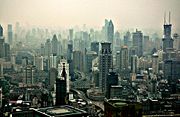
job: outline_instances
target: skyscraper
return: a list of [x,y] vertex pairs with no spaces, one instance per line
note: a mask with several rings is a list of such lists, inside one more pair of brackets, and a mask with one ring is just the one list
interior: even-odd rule
[[83,72],[84,68],[84,63],[83,59],[84,61],[83,57],[83,53],[80,51],[74,51],[73,54],[73,64],[74,70],[77,70]]
[[143,35],[141,31],[138,31],[136,28],[136,32],[133,33],[133,46],[136,50],[136,55],[139,57],[143,56]]
[[65,63],[63,63],[62,70],[63,71],[59,71],[59,68],[58,71],[58,77],[56,79],[56,106],[63,105],[67,104],[66,103],[66,94],[67,90],[66,86],[67,88],[66,84],[66,80],[67,76],[65,68]]
[[105,94],[106,90],[105,92],[106,88],[106,84],[107,74],[109,73],[109,69],[113,68],[112,67],[112,54],[111,47],[111,43],[105,42],[106,43],[101,43],[101,47],[102,47],[100,52],[99,59],[99,66],[100,74],[99,81],[99,85],[103,93],[104,92]]
[[120,61],[120,67],[119,65],[120,71],[121,71],[129,69],[128,68],[129,63],[128,50],[127,46],[123,46],[121,49],[120,54],[120,59],[119,57]]
[[108,25],[107,32],[107,36],[108,42],[112,43],[111,44],[112,51],[114,48],[114,26],[112,20],[110,20]]
[[157,75],[159,70],[159,65],[158,54],[154,53],[152,56],[152,67],[153,73]]
[[1,25],[0,26],[0,37],[4,36],[3,35],[3,29]]
[[11,46],[13,42],[13,37],[12,24],[8,24],[8,42]]
[[93,51],[97,53],[98,55],[99,51],[99,42],[91,42],[91,51]]
[[55,36],[54,34],[51,42],[52,46],[52,54],[56,54],[57,56],[58,46],[58,42],[56,34]]
[[173,48],[173,40],[171,36],[171,29],[172,25],[170,23],[170,12],[169,15],[169,23],[166,23],[166,17],[164,20],[164,33],[162,41],[163,41],[163,51],[166,52],[166,49],[171,48]]
[[49,57],[51,53],[52,48],[51,50],[52,47],[51,44],[50,39],[47,39],[45,45],[45,56],[48,56]]

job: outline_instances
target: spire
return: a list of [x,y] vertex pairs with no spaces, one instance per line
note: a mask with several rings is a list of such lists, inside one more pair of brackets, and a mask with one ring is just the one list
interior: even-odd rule
[[169,23],[170,25],[171,16],[171,12],[169,10]]
[[164,14],[164,26],[166,23],[166,11]]

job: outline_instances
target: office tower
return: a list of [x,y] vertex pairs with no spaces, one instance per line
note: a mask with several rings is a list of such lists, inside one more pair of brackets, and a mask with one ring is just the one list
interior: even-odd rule
[[0,77],[3,77],[3,62],[0,62]]
[[56,54],[57,56],[58,46],[58,40],[56,35],[53,35],[52,42],[51,40],[52,48],[52,54]]
[[114,43],[115,51],[115,52],[118,51],[120,51],[120,49],[122,42],[121,44],[120,33],[117,31],[116,30],[114,37],[114,39],[115,43],[114,41],[115,45]]
[[66,104],[66,100],[67,96],[66,98],[67,92],[66,94],[67,90],[67,86],[65,85],[67,85],[66,81],[67,75],[65,65],[65,63],[63,63],[62,66],[62,71],[60,71],[61,65],[62,64],[58,65],[58,77],[56,79],[56,106],[65,105]]
[[180,60],[165,60],[164,63],[164,77],[169,80],[171,81],[175,81],[179,78],[180,74]]
[[102,47],[100,52],[99,59],[99,68],[100,72],[99,76],[100,74],[99,81],[99,85],[103,93],[104,92],[105,94],[106,90],[105,92],[106,88],[106,84],[107,74],[109,73],[109,69],[111,69],[113,64],[112,63],[112,54],[111,47],[111,43],[107,42],[103,43],[101,43],[101,47]]
[[0,38],[0,58],[4,58],[4,37],[2,35]]
[[142,44],[143,40],[143,35],[141,31],[138,31],[136,28],[136,32],[133,33],[133,46],[136,50],[136,55],[139,57],[143,56],[143,42]]
[[2,88],[0,88],[0,109],[2,106]]
[[97,53],[98,55],[99,51],[99,42],[91,42],[91,51],[93,51]]
[[58,72],[56,68],[50,68],[48,76],[48,85],[50,86],[48,86],[50,90],[52,90],[56,82],[55,82],[58,75]]
[[130,47],[131,45],[131,34],[128,30],[128,33],[127,31],[124,37],[124,46],[126,46]]
[[67,58],[68,62],[70,60],[72,60],[73,47],[73,42],[71,41],[69,41],[67,51]]
[[154,53],[152,56],[152,67],[153,73],[157,75],[159,70],[159,65],[158,54]]
[[64,69],[66,73],[66,92],[69,93],[70,88],[69,81],[70,77],[69,79],[69,64],[68,64],[66,59],[61,59],[60,62],[60,64],[58,64],[58,72],[62,73]]
[[173,43],[175,49],[178,50],[180,50],[180,38],[179,34],[175,33],[173,36],[174,41],[174,45]]
[[90,73],[92,70],[92,63],[93,59],[94,59],[98,56],[96,52],[92,51],[87,51],[86,55],[85,56],[85,67],[86,73]]
[[14,66],[16,62],[16,55],[15,54],[11,54],[11,62]]
[[83,54],[81,51],[73,51],[73,64],[74,70],[79,70],[77,71],[83,72],[84,68]]
[[108,42],[112,43],[111,44],[112,51],[114,48],[114,26],[112,20],[110,20],[109,23],[108,27],[107,30],[108,28],[107,32],[108,36],[107,34]]
[[8,43],[4,43],[4,56],[6,61],[10,61],[10,45]]
[[131,58],[131,73],[137,73],[138,69],[138,64],[137,66],[138,62],[138,56],[136,55],[132,55]]
[[111,69],[107,76],[106,85],[106,89],[107,87],[106,92],[106,98],[109,99],[110,97],[111,86],[116,85],[118,85],[118,75],[115,73],[117,72],[115,72]]
[[169,14],[169,23],[166,23],[166,18],[165,16],[164,23],[164,32],[162,42],[163,40],[163,51],[166,52],[166,49],[171,48],[173,48],[173,40],[171,36],[171,29],[172,25],[170,23],[170,12]]
[[[145,53],[150,53],[152,47],[151,43],[149,39],[149,36],[144,36],[143,39],[143,44],[144,48],[143,49]],[[156,39],[156,41],[157,41],[157,40]]]
[[13,42],[13,37],[12,24],[8,24],[8,42],[11,46]]
[[73,29],[69,29],[69,40],[73,40]]
[[35,82],[35,66],[30,65],[26,65],[26,67],[24,69],[24,83],[28,85],[33,85]]
[[56,54],[51,54],[49,60],[50,58],[49,63],[50,66],[48,67],[53,68],[57,68],[57,58]]
[[3,37],[3,28],[0,24],[0,37]]
[[43,63],[44,59],[43,56],[36,56],[35,59],[35,65],[37,68],[37,70],[44,70],[44,61]]
[[52,48],[51,44],[50,39],[47,39],[45,45],[45,56],[48,56],[49,57],[51,53]]
[[128,50],[127,46],[123,46],[121,49],[120,54],[120,59],[119,57],[120,61],[120,67],[119,65],[120,71],[123,71],[128,69],[129,62],[128,51]]

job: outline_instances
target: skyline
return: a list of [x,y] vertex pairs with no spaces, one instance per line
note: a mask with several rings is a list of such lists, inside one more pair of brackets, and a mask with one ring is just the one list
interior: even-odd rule
[[180,31],[180,22],[177,21],[180,19],[178,4],[180,4],[180,0],[157,0],[159,1],[153,0],[136,0],[138,1],[130,0],[123,1],[115,0],[90,0],[92,1],[84,0],[28,0],[24,0],[20,2],[19,0],[0,0],[0,21],[2,25],[11,24],[15,24],[15,22],[19,22],[26,25],[55,27],[70,28],[77,26],[83,26],[85,23],[87,27],[91,27],[100,29],[104,24],[104,19],[112,19],[115,27],[115,30],[124,29],[140,28],[143,29],[152,29],[161,30],[164,18],[165,11],[168,20],[168,12],[171,11],[171,22],[174,28],[171,28],[177,32]]

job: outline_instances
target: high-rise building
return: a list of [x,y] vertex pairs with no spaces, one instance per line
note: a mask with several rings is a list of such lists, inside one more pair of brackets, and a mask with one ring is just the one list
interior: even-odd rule
[[43,56],[36,56],[35,59],[35,65],[37,68],[37,70],[44,70],[44,61],[43,63],[44,59]]
[[56,93],[56,106],[63,105],[67,104],[66,103],[66,99],[68,99],[67,96],[67,86],[65,85],[67,85],[66,81],[67,75],[65,66],[65,62],[64,64],[63,62],[62,71],[59,71],[61,67],[60,68],[59,66],[61,66],[61,64],[59,65],[58,66],[58,76],[56,79],[56,91],[55,89]]
[[86,73],[90,73],[92,70],[92,63],[93,59],[95,59],[97,57],[97,53],[93,51],[88,51],[85,56],[85,67]]
[[8,42],[11,46],[13,42],[13,35],[12,24],[8,24]]
[[128,69],[129,62],[128,51],[128,50],[127,46],[123,46],[121,49],[120,54],[120,59],[119,57],[120,61],[120,67],[119,65],[120,71],[123,71]]
[[58,75],[58,72],[56,68],[50,68],[48,76],[49,77],[48,80],[49,89],[52,90],[56,82],[55,82]]
[[133,33],[133,38],[132,36],[133,40],[133,46],[136,50],[136,55],[139,57],[143,56],[143,35],[141,31],[138,31],[136,28],[136,32]]
[[101,43],[101,47],[102,47],[100,52],[99,59],[99,66],[100,74],[99,81],[99,85],[102,91],[103,92],[107,92],[105,91],[106,89],[106,82],[107,76],[109,72],[109,69],[111,69],[113,64],[112,63],[112,54],[111,47],[111,43],[107,42],[103,43]]
[[24,83],[28,85],[33,85],[35,82],[35,66],[30,65],[26,65],[26,67],[24,69]]
[[178,50],[180,50],[180,38],[179,34],[175,33],[173,36],[174,41],[174,45],[173,43],[175,49]]
[[169,16],[169,23],[166,23],[166,19],[164,19],[164,32],[162,42],[163,40],[163,51],[166,52],[166,49],[171,48],[173,48],[173,40],[171,36],[171,30],[172,24],[170,24],[170,13]]
[[45,45],[45,56],[48,56],[48,58],[51,54],[52,47],[51,44],[50,39],[47,39]]
[[130,47],[131,43],[131,33],[129,31],[125,33],[127,34],[124,36],[124,46],[126,46]]
[[3,58],[4,56],[4,37],[2,35],[0,38],[0,58]]
[[99,42],[91,42],[91,51],[93,51],[97,53],[98,55],[99,51]]
[[0,37],[4,36],[3,35],[3,28],[0,24]]
[[73,29],[69,29],[69,40],[73,40]]
[[107,36],[108,42],[112,43],[111,44],[112,51],[114,48],[114,26],[112,20],[110,20],[108,25],[107,32]]
[[45,49],[44,44],[41,44],[40,51],[40,55],[43,56],[45,55]]
[[53,35],[52,42],[51,40],[52,48],[52,54],[56,54],[57,56],[58,46],[58,40],[56,35]]
[[83,59],[84,61],[83,57],[83,53],[80,51],[73,51],[73,64],[74,70],[77,70],[83,72],[84,70],[84,62]]
[[4,43],[4,56],[6,61],[10,61],[10,45],[8,43]]
[[73,47],[73,42],[71,41],[69,41],[67,51],[67,58],[68,62],[70,60],[72,60]]
[[131,58],[131,72],[133,73],[137,73],[138,69],[138,56],[136,55],[132,55]]
[[158,54],[154,53],[152,56],[152,67],[153,73],[157,75],[159,70],[159,65]]
[[109,99],[110,97],[111,86],[116,85],[118,85],[118,75],[116,73],[116,71],[115,73],[112,69],[112,72],[111,70],[107,76],[107,78],[106,82],[107,80],[106,85],[106,89],[107,87],[106,92],[106,98]]
[[51,54],[50,57],[49,64],[50,66],[48,67],[53,68],[57,68],[57,58],[56,54]]

